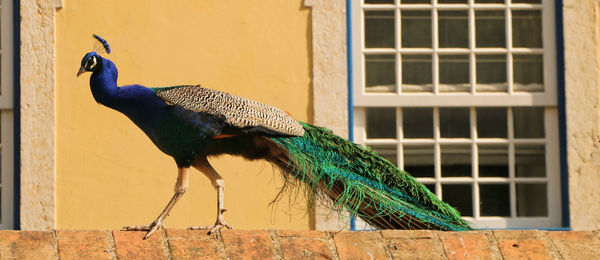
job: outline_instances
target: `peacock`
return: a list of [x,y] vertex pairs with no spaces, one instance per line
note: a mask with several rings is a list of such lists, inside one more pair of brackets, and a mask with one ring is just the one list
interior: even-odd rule
[[286,183],[302,184],[292,187],[305,188],[311,193],[331,199],[333,209],[349,211],[352,216],[361,217],[372,226],[382,229],[429,229],[458,231],[471,229],[468,223],[462,219],[458,211],[432,194],[426,187],[388,161],[378,156],[370,149],[353,143],[334,134],[330,130],[296,120],[283,110],[231,94],[194,85],[182,85],[156,88],[137,85],[117,86],[118,73],[114,62],[99,55],[111,52],[108,42],[94,34],[99,46],[84,56],[77,77],[86,72],[91,72],[90,87],[94,100],[99,103],[122,113],[141,129],[162,152],[174,158],[178,171],[174,194],[164,209],[150,225],[126,226],[124,230],[148,231],[144,237],[146,239],[163,226],[163,222],[173,207],[188,189],[189,169],[193,166],[209,179],[217,194],[217,213],[215,224],[208,226],[195,226],[190,229],[205,229],[210,234],[224,228],[233,228],[224,219],[224,180],[206,158],[225,154],[241,156],[250,160],[264,159],[280,169]]

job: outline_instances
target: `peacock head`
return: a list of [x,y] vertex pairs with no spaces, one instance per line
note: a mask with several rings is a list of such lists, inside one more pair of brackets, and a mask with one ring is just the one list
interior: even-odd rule
[[97,66],[101,58],[96,52],[88,52],[83,58],[81,62],[81,68],[80,66],[78,73],[77,71],[77,76],[79,76],[84,73],[87,72],[94,72],[99,66]]
[[96,51],[102,51],[110,54],[111,50],[106,40],[95,34],[92,35],[97,41],[101,45],[94,47],[95,50],[86,54],[81,61],[81,65],[77,73],[77,77],[86,72],[93,72],[97,70],[100,66],[98,65],[102,62],[102,57]]

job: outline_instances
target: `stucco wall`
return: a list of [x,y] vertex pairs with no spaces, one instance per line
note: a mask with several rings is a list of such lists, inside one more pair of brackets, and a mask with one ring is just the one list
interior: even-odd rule
[[[89,74],[75,78],[82,56],[93,48],[92,32],[101,35],[110,43],[113,53],[105,56],[115,62],[119,70],[119,84],[140,84],[148,86],[167,86],[179,84],[201,84],[206,87],[226,91],[285,109],[300,120],[310,121],[312,108],[310,99],[311,73],[310,10],[302,5],[302,1],[256,0],[252,1],[215,0],[205,1],[66,1],[56,14],[56,78],[57,229],[119,228],[125,225],[149,224],[160,212],[172,194],[177,171],[174,161],[160,152],[140,130],[123,115],[95,103],[89,89]],[[274,228],[309,229],[309,218],[303,198],[290,208],[287,196],[273,208],[268,205],[279,190],[281,183],[271,166],[262,162],[246,162],[240,159],[222,158],[211,161],[224,178],[226,187],[225,197],[226,221],[237,228]],[[165,224],[168,228],[212,224],[215,220],[216,195],[208,180],[202,175],[193,170],[188,191],[175,207]]]
[[600,43],[598,39],[599,35],[599,1],[579,0],[563,1],[565,55],[565,80],[567,135],[569,174],[569,182],[570,218],[572,228],[576,230],[600,228],[600,156],[600,74],[599,51]]

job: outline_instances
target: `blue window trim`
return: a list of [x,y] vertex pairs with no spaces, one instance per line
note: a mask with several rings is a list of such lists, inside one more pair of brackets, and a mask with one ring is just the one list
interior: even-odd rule
[[[346,23],[347,63],[347,67],[348,97],[348,138],[350,141],[354,141],[353,134],[353,115],[354,111],[353,104],[353,65],[352,47],[353,49],[352,40],[352,9],[351,5],[352,0],[346,0]],[[350,223],[350,230],[355,232],[356,228],[356,218],[351,216]]]
[[568,173],[567,147],[566,128],[565,86],[565,77],[564,54],[563,23],[563,14],[562,10],[563,2],[562,0],[555,0],[555,30],[556,38],[557,88],[557,94],[559,134],[559,146],[560,168],[561,203],[562,217],[562,224],[563,228],[570,228],[569,192]]
[[[567,143],[566,134],[566,119],[565,96],[564,48],[563,33],[563,14],[562,10],[563,0],[555,0],[555,23],[556,43],[557,85],[559,136],[560,175],[561,197],[562,227],[558,228],[548,228],[543,230],[570,230],[569,190],[568,179]],[[353,72],[352,65],[353,61],[352,52],[352,13],[351,0],[346,0],[346,32],[347,49],[348,111],[348,139],[353,142]],[[353,216],[350,220],[350,230],[356,231],[356,220]]]
[[20,160],[20,16],[20,0],[15,0],[13,3],[13,67],[14,67],[13,74],[14,79],[13,104],[13,118],[14,144],[13,151],[14,155],[13,159],[14,167],[14,190],[14,206],[13,210],[14,218],[14,224],[13,228],[16,230],[20,230]]

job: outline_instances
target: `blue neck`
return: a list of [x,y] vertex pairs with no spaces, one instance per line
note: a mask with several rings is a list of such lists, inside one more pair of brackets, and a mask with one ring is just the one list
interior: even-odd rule
[[95,100],[99,103],[104,105],[108,107],[115,108],[118,89],[117,84],[118,71],[114,63],[107,59],[98,56],[100,59],[100,67],[91,74],[90,81],[90,85],[91,91]]

